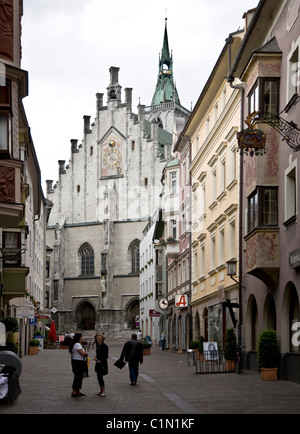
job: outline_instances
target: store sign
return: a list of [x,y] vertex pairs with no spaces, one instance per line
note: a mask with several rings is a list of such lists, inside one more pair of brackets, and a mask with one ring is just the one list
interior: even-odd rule
[[180,308],[184,308],[188,307],[188,296],[185,294],[181,294],[183,295],[176,295],[175,298],[175,307]]
[[289,257],[289,262],[290,268],[296,268],[300,266],[300,249],[293,250],[295,251],[290,252]]
[[160,313],[156,311],[153,309],[149,309],[149,316],[152,317],[160,317]]
[[35,319],[34,318],[34,310],[33,306],[18,306],[16,310],[16,318],[22,319],[23,318]]

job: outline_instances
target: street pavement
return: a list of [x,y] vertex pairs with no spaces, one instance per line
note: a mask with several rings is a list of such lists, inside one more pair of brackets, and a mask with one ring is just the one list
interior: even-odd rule
[[[169,351],[163,351],[157,346],[152,346],[150,356],[144,356],[144,362],[141,367],[137,386],[130,386],[129,371],[126,365],[121,371],[113,365],[119,356],[126,339],[105,339],[109,349],[109,372],[105,379],[107,397],[100,397],[93,361],[95,350],[91,348],[89,352],[91,360],[90,376],[83,380],[82,392],[87,396],[71,398],[71,388],[73,379],[69,350],[55,349],[47,349],[34,356],[22,357],[22,372],[20,378],[21,394],[12,405],[0,403],[0,415],[27,414],[74,414],[87,415],[97,414],[106,415],[105,423],[116,424],[105,428],[118,428],[117,423],[125,415],[140,419],[146,415],[151,415],[152,424],[164,424],[163,419],[172,420],[176,428],[186,420],[200,423],[199,415],[224,414],[300,414],[300,384],[284,381],[262,381],[259,372],[245,371],[239,376],[234,373],[196,374],[196,367],[188,367],[187,354],[179,354]],[[163,426],[151,426],[151,428],[166,428]],[[190,428],[186,425],[182,428]]]

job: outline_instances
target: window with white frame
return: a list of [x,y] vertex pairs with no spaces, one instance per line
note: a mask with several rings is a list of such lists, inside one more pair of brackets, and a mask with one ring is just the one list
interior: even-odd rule
[[205,198],[205,183],[204,181],[200,188],[200,202],[199,206],[200,210],[199,216],[200,214],[200,219],[204,219],[203,218],[205,214],[206,201]]
[[212,169],[211,186],[211,202],[214,203],[217,197],[217,172],[216,167],[215,165]]
[[177,237],[177,223],[176,219],[171,219],[170,224],[170,237],[172,237],[175,241]]
[[210,259],[210,269],[213,270],[216,268],[216,238],[215,231],[212,235],[211,233],[211,242]]
[[229,150],[229,174],[228,172],[229,178],[229,183],[230,183],[235,180],[236,180],[236,154],[237,156],[235,141],[232,143],[231,144]]
[[224,192],[225,191],[226,183],[226,165],[225,152],[220,158],[220,170],[219,183],[220,193]]
[[192,273],[192,280],[195,281],[197,280],[198,272],[198,266],[197,249],[193,249],[193,256]]
[[228,259],[232,259],[232,258],[236,257],[236,229],[235,216],[234,216],[229,219],[228,235]]
[[299,39],[295,45],[294,45],[290,54],[288,57],[288,74],[287,93],[288,91],[287,98],[287,102],[291,99],[293,95],[299,93],[300,73],[299,51],[300,37]]
[[177,172],[171,172],[171,194],[173,194],[173,195],[177,193]]
[[200,247],[200,278],[205,275],[205,243],[202,243]]
[[285,171],[285,221],[297,216],[297,160],[292,161],[292,157],[291,155],[289,166]]
[[224,225],[221,226],[219,230],[219,242],[218,251],[219,259],[218,257],[219,265],[221,265],[225,263],[225,238]]

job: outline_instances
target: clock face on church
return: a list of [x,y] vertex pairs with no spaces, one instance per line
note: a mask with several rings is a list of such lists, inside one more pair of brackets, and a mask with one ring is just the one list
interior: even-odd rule
[[110,140],[103,144],[102,155],[102,163],[101,176],[105,178],[109,177],[122,176],[122,157],[121,148],[122,144],[114,139],[110,139]]
[[116,168],[120,166],[122,158],[120,151],[117,149],[111,148],[106,151],[105,151],[103,159],[105,167],[109,169],[114,168]]

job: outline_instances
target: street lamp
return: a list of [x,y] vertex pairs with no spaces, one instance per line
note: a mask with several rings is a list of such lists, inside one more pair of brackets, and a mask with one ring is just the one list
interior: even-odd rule
[[229,275],[232,279],[232,276],[236,275],[237,260],[235,259],[231,259],[226,262],[227,274],[228,277]]

